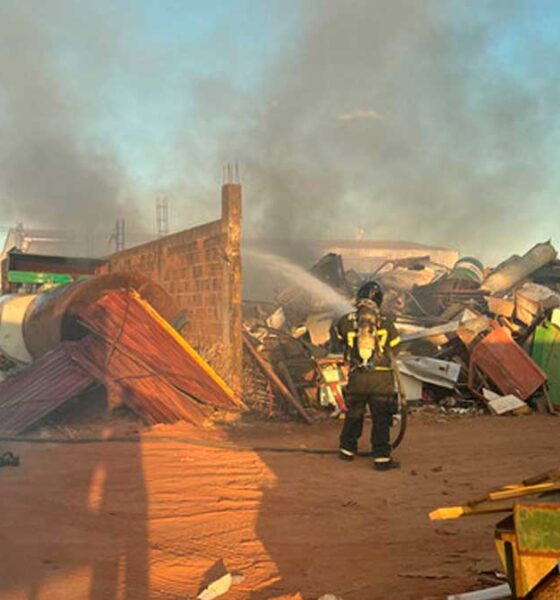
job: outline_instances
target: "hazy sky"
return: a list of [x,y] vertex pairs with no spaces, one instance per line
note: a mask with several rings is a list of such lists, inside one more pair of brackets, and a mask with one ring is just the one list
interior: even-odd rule
[[245,195],[245,233],[251,237],[266,235],[296,240],[302,236],[354,238],[360,228],[369,239],[402,239],[454,247],[492,262],[556,235],[556,223],[560,221],[558,161],[560,88],[560,3],[554,1],[308,0],[97,0],[0,0],[0,225],[31,224],[108,232],[117,216],[126,215],[132,229],[155,229],[155,198],[164,193],[169,199],[172,230],[217,217],[222,165],[229,160],[240,161]]

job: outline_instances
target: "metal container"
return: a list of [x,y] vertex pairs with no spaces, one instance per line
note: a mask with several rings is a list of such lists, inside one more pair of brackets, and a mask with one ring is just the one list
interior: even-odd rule
[[160,285],[137,273],[114,273],[72,283],[35,295],[11,295],[0,298],[0,352],[12,360],[22,363],[29,363],[57,347],[61,341],[81,339],[85,334],[85,330],[77,318],[80,310],[92,303],[109,291],[119,289],[134,289],[164,318],[171,323],[178,315],[179,309],[169,295]]
[[476,283],[480,285],[484,278],[484,265],[478,260],[471,257],[464,257],[456,262],[452,270],[448,275],[448,279],[457,280],[465,280]]
[[10,361],[18,363],[30,363],[32,358],[26,345],[23,334],[23,322],[30,305],[35,299],[36,295],[5,295],[0,297],[0,353],[4,355]]
[[550,242],[537,244],[532,248],[522,257],[513,257],[501,265],[491,274],[486,279],[483,284],[483,288],[491,294],[497,294],[507,291],[537,270],[556,259],[558,253]]

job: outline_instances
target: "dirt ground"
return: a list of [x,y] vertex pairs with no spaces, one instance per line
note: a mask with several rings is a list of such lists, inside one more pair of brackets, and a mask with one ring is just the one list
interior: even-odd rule
[[508,418],[484,417],[448,419],[417,415],[412,418],[407,437],[398,455],[404,467],[398,472],[372,472],[370,458],[342,464],[335,456],[212,448],[160,436],[194,437],[245,445],[335,448],[340,423],[326,421],[310,426],[289,423],[239,424],[220,431],[195,433],[181,426],[157,427],[143,434],[140,442],[66,443],[0,443],[0,450],[12,449],[20,455],[21,467],[0,469],[0,600],[131,600],[192,598],[225,568],[242,576],[224,597],[230,600],[303,597],[311,600],[329,592],[345,600],[442,599],[448,594],[482,587],[479,574],[499,567],[493,548],[493,527],[499,516],[473,517],[451,522],[430,523],[428,513],[436,507],[460,503],[499,484],[511,482],[557,466],[560,453],[560,419],[543,416]]

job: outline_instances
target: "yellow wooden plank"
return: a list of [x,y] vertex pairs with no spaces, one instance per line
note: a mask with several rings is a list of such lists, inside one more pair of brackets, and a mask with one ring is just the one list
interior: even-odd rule
[[465,516],[473,516],[483,514],[495,513],[511,511],[513,508],[513,502],[505,500],[507,501],[489,502],[475,506],[464,505],[439,508],[429,514],[430,520],[450,520],[459,518]]
[[525,496],[532,495],[548,491],[552,491],[560,488],[560,483],[556,482],[549,482],[530,486],[521,486],[516,488],[499,490],[489,494],[489,500],[503,500],[523,497]]
[[429,513],[430,520],[448,520],[455,519],[459,518],[465,514],[465,511],[472,510],[468,507],[458,506],[448,507],[439,508]]
[[246,409],[246,405],[243,402],[227,384],[214,370],[196,351],[176,330],[135,291],[133,291],[132,296],[173,338],[185,351],[218,385],[231,400],[234,404],[243,409]]

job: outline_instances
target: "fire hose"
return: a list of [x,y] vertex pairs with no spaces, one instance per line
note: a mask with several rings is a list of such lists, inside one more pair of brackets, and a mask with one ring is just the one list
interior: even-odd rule
[[393,352],[389,348],[388,354],[397,390],[400,417],[399,422],[399,429],[395,438],[392,444],[392,448],[397,448],[402,442],[406,434],[408,417],[408,404],[397,362]]

